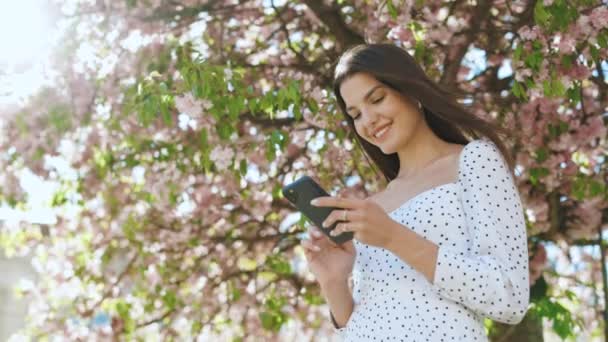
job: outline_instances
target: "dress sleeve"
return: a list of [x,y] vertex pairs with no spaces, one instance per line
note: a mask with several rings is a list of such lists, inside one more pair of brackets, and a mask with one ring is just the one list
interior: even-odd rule
[[467,227],[471,238],[466,252],[456,251],[445,245],[439,246],[433,287],[442,296],[458,302],[485,317],[508,324],[518,324],[523,318],[529,305],[529,282],[527,240],[522,204],[512,176],[500,151],[492,141],[477,140],[470,143],[469,150],[463,152],[459,173],[462,201]]

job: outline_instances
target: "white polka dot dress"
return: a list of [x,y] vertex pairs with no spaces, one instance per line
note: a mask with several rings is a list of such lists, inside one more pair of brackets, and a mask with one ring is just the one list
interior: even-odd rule
[[334,325],[334,331],[345,341],[487,341],[483,321],[485,317],[505,323],[516,324],[524,317],[529,303],[528,257],[525,225],[521,201],[506,163],[495,144],[489,140],[480,139],[467,143],[459,157],[458,181],[451,183],[443,184],[414,196],[389,214],[392,219],[411,229],[439,246],[434,280],[432,284],[421,274],[389,251],[354,241],[357,253],[352,276],[353,288],[354,310],[345,326],[339,329]]

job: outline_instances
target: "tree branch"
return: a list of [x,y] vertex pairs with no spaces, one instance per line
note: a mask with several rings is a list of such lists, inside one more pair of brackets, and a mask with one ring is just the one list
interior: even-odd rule
[[328,27],[330,31],[336,38],[338,47],[340,50],[344,50],[349,47],[355,45],[365,43],[363,36],[353,30],[346,25],[340,14],[340,11],[338,7],[330,7],[324,4],[323,0],[305,0],[304,2],[315,14],[324,25]]

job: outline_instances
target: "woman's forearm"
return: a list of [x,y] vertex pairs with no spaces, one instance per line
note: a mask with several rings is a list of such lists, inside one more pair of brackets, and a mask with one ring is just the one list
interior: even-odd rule
[[394,237],[386,248],[401,259],[426,277],[430,283],[434,283],[434,277],[438,251],[437,245],[421,236],[412,230],[395,222],[395,233]]
[[327,302],[339,328],[344,327],[348,321],[352,313],[354,306],[353,298],[348,283],[348,279],[331,281],[321,284],[321,291]]

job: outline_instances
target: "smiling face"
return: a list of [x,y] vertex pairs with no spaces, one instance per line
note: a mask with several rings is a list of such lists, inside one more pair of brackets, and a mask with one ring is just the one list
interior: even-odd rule
[[424,121],[423,115],[418,108],[417,102],[402,95],[395,90],[385,85],[367,73],[356,73],[342,82],[340,86],[340,93],[346,105],[347,113],[353,120],[356,131],[365,140],[381,149],[384,154],[391,154],[396,152],[412,138],[417,130]]

